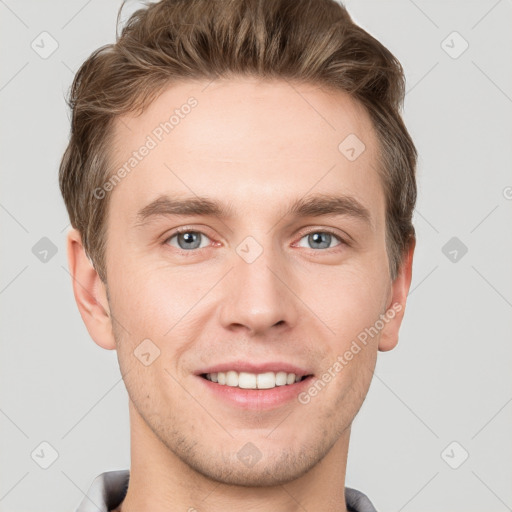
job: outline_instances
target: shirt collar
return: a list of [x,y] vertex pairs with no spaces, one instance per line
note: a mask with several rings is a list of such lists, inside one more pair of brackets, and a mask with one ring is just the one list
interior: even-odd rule
[[[129,470],[118,470],[105,472],[96,477],[91,485],[86,495],[76,510],[76,512],[108,512],[118,507],[125,498],[128,487],[130,473]],[[376,512],[376,510],[371,502],[366,495],[359,491],[351,488],[345,487],[345,494],[346,504],[349,512]]]

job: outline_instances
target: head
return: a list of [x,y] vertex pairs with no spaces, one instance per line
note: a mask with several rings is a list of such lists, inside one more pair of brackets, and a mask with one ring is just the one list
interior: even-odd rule
[[[321,460],[348,430],[367,393],[378,350],[387,351],[396,345],[409,285],[415,240],[412,215],[416,197],[416,150],[400,115],[405,90],[401,65],[383,45],[354,23],[343,7],[333,0],[164,0],[134,12],[114,44],[100,48],[80,67],[71,90],[72,134],[60,166],[60,185],[73,228],[67,241],[76,300],[91,337],[105,349],[116,349],[134,414],[171,453],[202,474],[230,484],[263,485],[295,479]],[[215,396],[203,374],[237,362],[288,366],[307,376],[293,399],[281,405],[241,406]],[[254,465],[244,464],[240,449],[255,446],[260,460]]]

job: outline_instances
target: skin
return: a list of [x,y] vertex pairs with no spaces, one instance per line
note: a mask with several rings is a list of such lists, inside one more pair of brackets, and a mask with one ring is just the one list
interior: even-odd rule
[[[414,244],[406,254],[396,280],[390,278],[385,240],[385,197],[377,166],[377,139],[369,117],[361,105],[342,92],[327,91],[320,86],[241,78],[202,82],[182,82],[166,89],[139,118],[127,115],[116,120],[113,162],[120,167],[161,121],[193,95],[199,105],[112,190],[107,222],[108,238],[106,256],[108,291],[84,253],[79,232],[71,230],[68,237],[68,260],[77,304],[90,336],[100,347],[117,351],[120,368],[128,391],[131,435],[131,475],[127,496],[119,509],[123,512],[185,510],[312,510],[345,511],[344,483],[351,423],[363,403],[370,384],[378,350],[387,351],[396,345],[410,283]],[[270,410],[248,410],[222,402],[205,388],[195,370],[236,358],[253,361],[286,361],[311,370],[318,379],[364,330],[395,304],[401,304],[400,310],[307,405],[294,400]],[[206,196],[232,206],[234,217],[222,219],[210,216],[161,216],[136,227],[136,213],[161,194]],[[352,196],[370,212],[370,224],[350,215],[329,215],[298,218],[284,215],[289,203],[315,193]],[[180,225],[200,233],[201,249],[179,250],[178,237],[169,239]],[[351,132],[364,142],[366,149],[355,161],[349,161],[337,147]],[[146,367],[132,353],[148,337],[160,349],[160,356]],[[256,260],[248,264],[235,250],[250,235],[264,250]],[[257,447],[262,458],[250,468],[236,454],[248,441]],[[326,249],[306,236],[331,229],[340,237],[328,240]]]

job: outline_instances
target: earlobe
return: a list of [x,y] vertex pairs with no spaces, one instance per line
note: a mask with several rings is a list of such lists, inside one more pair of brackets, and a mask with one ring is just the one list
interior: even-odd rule
[[67,237],[67,252],[69,269],[72,279],[73,292],[81,316],[92,339],[101,347],[109,350],[116,349],[115,339],[113,335],[111,319],[105,285],[101,280],[86,254],[82,244],[80,232],[75,229],[71,229]]
[[412,277],[412,269],[413,257],[415,246],[415,240],[412,240],[408,250],[404,255],[398,275],[391,285],[391,296],[385,316],[388,320],[381,332],[381,334],[378,346],[379,351],[385,352],[395,348],[398,342],[399,330],[404,316],[406,303]]

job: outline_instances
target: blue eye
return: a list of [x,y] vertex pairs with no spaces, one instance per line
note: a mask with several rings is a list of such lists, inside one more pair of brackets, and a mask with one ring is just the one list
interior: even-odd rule
[[301,240],[307,237],[307,243],[311,244],[313,249],[327,249],[331,248],[331,242],[336,239],[340,242],[335,246],[343,244],[341,238],[334,234],[326,231],[314,231],[302,237]]
[[[198,231],[187,230],[187,231],[178,232],[168,238],[165,242],[172,246],[182,250],[187,250],[199,249],[208,246],[208,244],[201,246],[201,236],[209,240],[204,234]],[[171,243],[174,238],[176,238],[178,246]]]

